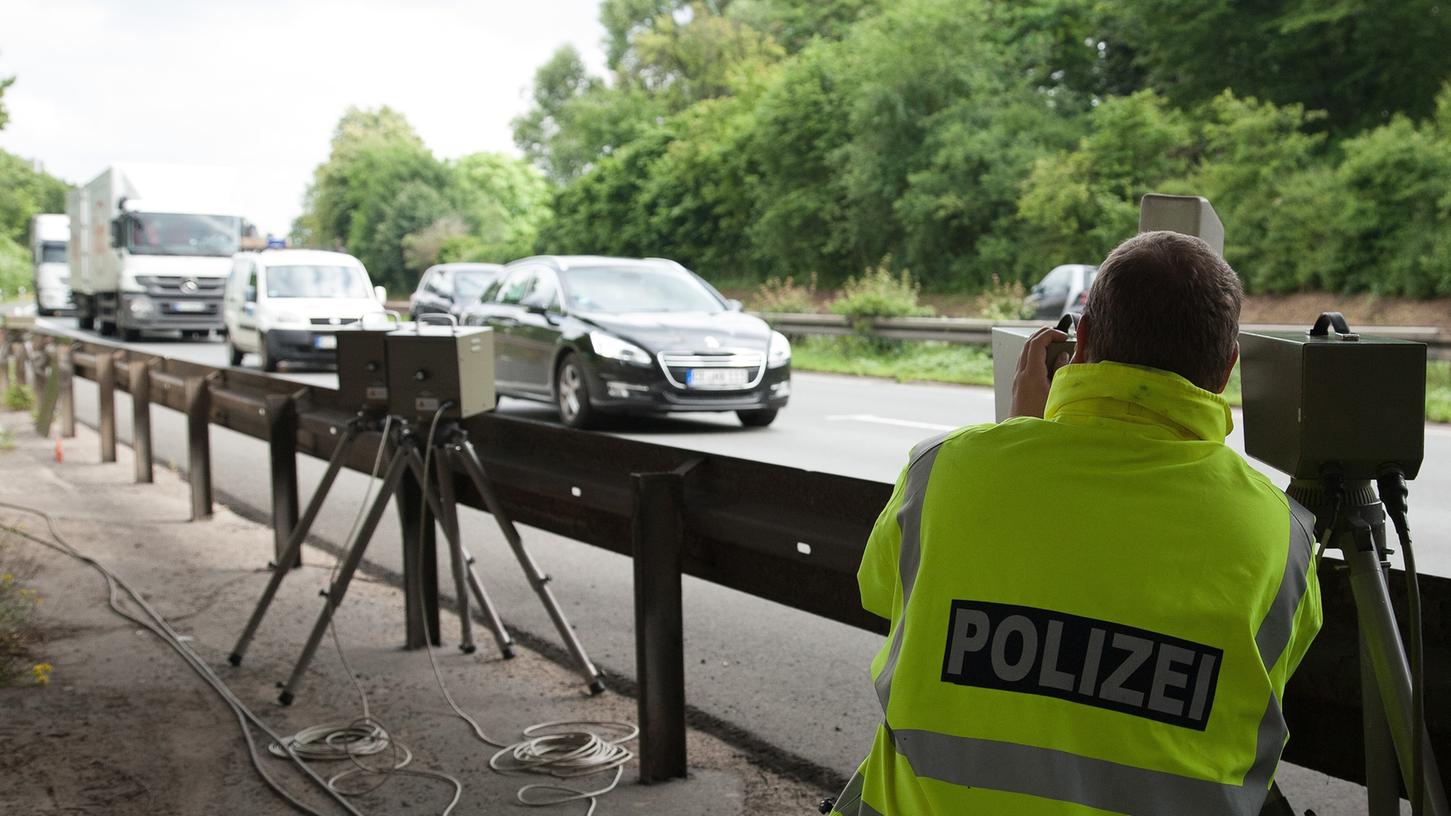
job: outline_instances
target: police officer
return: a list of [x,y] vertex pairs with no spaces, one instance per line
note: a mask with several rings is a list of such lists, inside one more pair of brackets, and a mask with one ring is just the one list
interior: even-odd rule
[[954,814],[1145,814],[1256,816],[1264,805],[1288,731],[1281,713],[1284,688],[1322,622],[1309,515],[1223,443],[1233,420],[1222,394],[1236,360],[1242,290],[1235,272],[1200,238],[1154,231],[1123,242],[1102,264],[1082,317],[1073,359],[1047,360],[1047,347],[1067,337],[1049,328],[1035,333],[1022,352],[1013,389],[1013,420],[963,428],[917,445],[871,535],[858,574],[863,608],[892,621],[889,636],[870,668],[884,716],[868,755],[834,805],[843,816]]

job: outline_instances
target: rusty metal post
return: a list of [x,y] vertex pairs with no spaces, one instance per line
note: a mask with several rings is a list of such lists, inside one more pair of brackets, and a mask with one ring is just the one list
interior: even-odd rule
[[681,588],[684,481],[679,473],[633,474],[633,560],[640,744],[640,781],[645,784],[687,776],[682,598]]
[[282,564],[299,517],[299,499],[297,465],[297,436],[298,422],[295,402],[290,395],[270,394],[265,396],[267,414],[272,496],[272,525],[274,532],[274,566],[279,569],[301,567],[301,548],[297,548],[291,564]]
[[61,415],[61,433],[64,438],[74,438],[76,434],[75,427],[74,368],[73,346],[68,343],[60,343],[57,352],[57,363],[59,375],[59,396]]
[[147,361],[140,357],[131,357],[128,362],[129,389],[133,408],[132,444],[136,483],[153,483],[153,461],[151,439],[150,398],[150,369]]
[[15,359],[15,381],[18,386],[25,386],[29,384],[29,358],[23,343],[19,341],[13,341],[10,356]]
[[0,327],[0,398],[8,391],[10,383],[10,375],[11,345],[8,332]]
[[116,462],[115,388],[115,358],[112,352],[101,352],[96,355],[96,381],[98,392],[99,415],[98,420],[100,443],[100,458],[103,463]]
[[188,476],[191,489],[192,520],[208,519],[213,512],[210,460],[209,420],[210,408],[210,393],[208,379],[204,377],[190,377],[185,380],[185,399],[188,433]]
[[426,620],[432,646],[440,646],[436,525],[422,493],[421,486],[412,469],[407,469],[399,483],[396,494],[400,528],[402,533],[406,622],[406,649],[424,648]]

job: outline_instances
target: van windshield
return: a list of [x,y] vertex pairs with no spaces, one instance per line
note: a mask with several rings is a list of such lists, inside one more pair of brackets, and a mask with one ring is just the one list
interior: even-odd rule
[[67,244],[60,242],[44,242],[41,247],[41,252],[40,263],[67,263]]
[[241,219],[235,216],[153,213],[132,213],[127,216],[127,249],[133,254],[205,256],[230,256],[238,250],[241,233]]
[[343,266],[302,265],[270,266],[266,271],[267,298],[348,298],[359,299],[372,297],[365,274],[359,268]]

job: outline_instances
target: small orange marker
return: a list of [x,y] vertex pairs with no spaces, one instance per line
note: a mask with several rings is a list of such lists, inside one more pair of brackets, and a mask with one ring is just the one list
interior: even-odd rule
[[62,463],[64,459],[62,444],[60,434],[55,435],[54,458],[56,463]]

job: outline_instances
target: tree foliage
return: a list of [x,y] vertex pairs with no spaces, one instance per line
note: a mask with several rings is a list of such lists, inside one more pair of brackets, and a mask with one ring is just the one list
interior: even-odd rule
[[335,130],[329,159],[317,168],[292,235],[300,243],[347,249],[366,264],[374,278],[394,291],[411,291],[422,269],[440,260],[508,260],[528,251],[547,212],[548,189],[541,173],[522,161],[496,154],[478,153],[448,163],[435,158],[402,115],[388,107],[375,110],[348,109]]
[[930,288],[973,290],[1035,280],[1058,262],[1095,262],[1136,228],[1138,200],[1146,192],[1199,193],[1213,200],[1227,226],[1226,255],[1255,291],[1287,291],[1309,287],[1423,295],[1447,293],[1447,159],[1446,112],[1434,98],[1451,77],[1450,19],[1433,0],[1388,4],[1366,0],[1170,3],[1165,0],[894,0],[603,0],[609,76],[589,77],[576,53],[563,51],[538,71],[533,108],[516,123],[516,138],[526,153],[559,186],[552,219],[538,234],[537,250],[669,255],[720,281],[815,276],[832,286],[890,256]]

